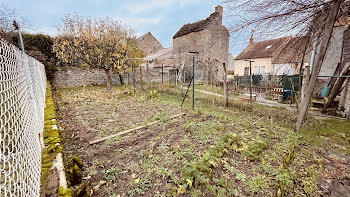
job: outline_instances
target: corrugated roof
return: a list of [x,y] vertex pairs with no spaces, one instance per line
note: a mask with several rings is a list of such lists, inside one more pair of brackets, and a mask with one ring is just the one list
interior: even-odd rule
[[272,57],[278,53],[283,47],[291,38],[289,35],[288,37],[284,37],[275,39],[267,40],[258,42],[254,42],[253,44],[247,46],[241,53],[236,56],[235,60],[261,58]]
[[168,54],[166,53],[171,53],[173,49],[171,46],[170,48],[168,48],[162,49],[154,53],[150,54],[143,59],[146,61],[153,61],[151,60],[156,59],[163,55]]
[[221,15],[217,12],[214,12],[207,18],[203,20],[193,23],[186,24],[180,28],[180,30],[172,37],[175,38],[194,32],[198,32],[204,30],[210,23],[213,19],[220,16]]

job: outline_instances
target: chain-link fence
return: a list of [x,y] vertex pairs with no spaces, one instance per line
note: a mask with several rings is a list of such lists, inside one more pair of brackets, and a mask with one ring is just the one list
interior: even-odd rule
[[43,146],[42,135],[44,123],[45,92],[46,84],[45,66],[33,58],[22,53],[19,49],[3,40],[0,40],[0,137],[0,197],[17,196],[25,196],[32,197],[40,195],[41,157],[42,146]]

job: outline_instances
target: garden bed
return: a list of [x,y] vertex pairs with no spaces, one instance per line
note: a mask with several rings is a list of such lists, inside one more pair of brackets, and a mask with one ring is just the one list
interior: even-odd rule
[[[95,86],[83,88],[57,89],[55,98],[58,106],[60,125],[63,129],[63,141],[66,157],[77,155],[84,162],[83,181],[90,183],[89,193],[95,196],[166,196],[172,195],[195,196],[273,196],[281,194],[285,196],[315,196],[327,192],[332,180],[338,178],[348,170],[348,161],[327,158],[329,149],[345,155],[350,153],[348,138],[350,134],[350,123],[338,120],[327,121],[310,118],[302,132],[298,134],[294,133],[292,127],[296,115],[284,110],[265,106],[236,103],[238,101],[230,101],[230,107],[223,108],[222,98],[196,94],[196,110],[190,110],[190,100],[186,100],[184,108],[180,107],[182,99],[180,90],[174,88],[164,89],[158,94],[151,95],[148,91],[140,91],[135,95],[129,86],[114,86],[111,93],[107,93],[105,87]],[[152,122],[157,120],[161,121],[154,125],[89,146],[90,141]],[[333,174],[335,176],[327,176],[327,164],[334,166],[342,165],[341,171]],[[181,117],[172,119],[168,118],[179,113],[186,113]]]

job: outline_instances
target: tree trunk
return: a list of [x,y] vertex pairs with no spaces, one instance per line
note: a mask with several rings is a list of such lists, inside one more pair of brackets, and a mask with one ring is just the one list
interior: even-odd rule
[[123,77],[120,73],[119,71],[118,74],[120,81],[121,85],[124,85],[124,81]]
[[224,90],[224,94],[225,104],[224,104],[226,108],[228,105],[228,101],[227,86],[227,71],[225,63],[223,63],[224,74],[223,79],[224,80],[223,84]]
[[320,45],[319,56],[318,56],[312,69],[312,74],[308,85],[306,91],[305,98],[303,98],[303,103],[302,101],[298,117],[295,127],[295,131],[298,132],[300,131],[301,127],[308,109],[316,81],[318,76],[325,56],[331,36],[338,12],[342,0],[334,0],[330,8],[330,14],[327,20],[327,25],[326,23],[325,29]]
[[110,70],[109,69],[105,69],[106,79],[107,91],[110,92],[111,91],[112,83],[110,72]]

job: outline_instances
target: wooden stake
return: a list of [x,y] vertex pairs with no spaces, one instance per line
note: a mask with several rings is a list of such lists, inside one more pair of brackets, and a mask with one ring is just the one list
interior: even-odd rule
[[[131,132],[134,131],[145,128],[158,123],[162,121],[159,120],[157,121],[151,122],[146,124],[146,125],[136,127],[136,128],[129,129],[116,134],[115,134],[98,139],[89,142],[90,146],[91,145],[99,143],[109,139],[112,138],[126,134]],[[179,114],[172,116],[167,120],[170,120],[185,115],[185,113],[180,113],[182,114]]]
[[263,117],[260,118],[251,125],[253,126],[259,122],[259,121],[263,119]]
[[140,65],[140,78],[141,88],[143,91],[143,85],[142,72],[142,68]]
[[327,20],[327,25],[326,23],[325,29],[322,40],[321,39],[319,54],[312,69],[312,74],[305,94],[305,98],[303,98],[303,103],[302,101],[298,117],[294,130],[297,132],[301,131],[300,130],[308,109],[312,95],[316,82],[318,76],[325,56],[329,43],[337,16],[342,0],[334,0],[330,8],[330,14]]
[[227,71],[225,63],[223,63],[224,74],[223,78],[224,82],[223,81],[224,85],[223,83],[224,89],[224,99],[225,101],[224,104],[226,108],[228,105],[228,101],[227,86]]

